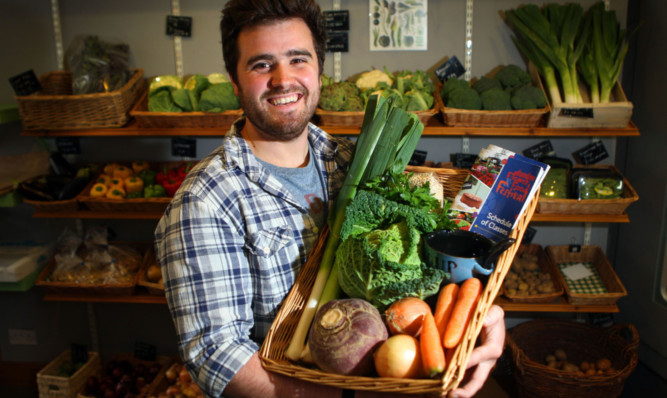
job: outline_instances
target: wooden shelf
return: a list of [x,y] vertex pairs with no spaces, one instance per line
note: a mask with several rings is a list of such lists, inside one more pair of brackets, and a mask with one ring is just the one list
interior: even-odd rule
[[[637,126],[630,122],[626,128],[600,129],[581,128],[569,129],[555,129],[543,127],[527,128],[466,127],[446,127],[438,118],[432,118],[426,125],[422,136],[489,136],[512,137],[632,137],[640,135]],[[196,127],[178,128],[138,128],[136,121],[132,119],[125,127],[114,128],[79,130],[24,130],[21,135],[26,136],[61,137],[165,137],[181,136],[208,137],[224,136],[228,130],[228,126],[217,128],[200,128]],[[361,129],[354,127],[319,126],[332,135],[358,135]]]
[[581,312],[594,313],[618,313],[619,311],[617,304],[607,305],[573,305],[568,303],[565,297],[561,296],[550,303],[520,303],[512,302],[501,296],[498,296],[494,302],[496,304],[503,308],[504,311],[509,312],[552,312],[575,313]]
[[[139,220],[159,220],[162,216],[163,212],[117,212],[113,211],[107,212],[100,212],[84,210],[79,211],[59,212],[50,212],[36,211],[33,215],[34,218],[69,218],[92,219],[116,219]],[[614,223],[629,223],[629,218],[626,212],[620,215],[576,214],[543,214],[535,213],[530,222],[556,222],[560,223],[573,222]]]
[[125,296],[107,296],[85,295],[74,295],[52,294],[47,294],[42,298],[46,301],[86,302],[97,303],[123,303],[146,304],[166,304],[166,297],[158,295],[140,294]]
[[[586,312],[609,313],[615,313],[619,312],[617,305],[572,305],[568,303],[564,297],[560,297],[551,303],[515,303],[508,300],[503,297],[498,297],[494,303],[502,307],[505,312],[562,312],[567,313]],[[82,302],[101,303],[123,303],[146,304],[166,304],[166,297],[157,295],[139,294],[127,296],[108,296],[78,295],[46,294],[43,299],[47,301]]]

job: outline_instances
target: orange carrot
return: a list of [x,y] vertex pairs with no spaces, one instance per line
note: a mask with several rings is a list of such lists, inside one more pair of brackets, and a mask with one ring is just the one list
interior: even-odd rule
[[453,310],[444,335],[444,344],[445,348],[453,348],[457,346],[462,338],[464,332],[475,309],[478,300],[481,294],[482,288],[481,281],[476,278],[469,278],[463,282],[459,290]]
[[444,338],[444,332],[451,315],[452,310],[458,293],[459,287],[456,283],[450,283],[441,288],[439,293],[435,308],[434,319],[441,338]]
[[429,377],[434,377],[444,372],[446,363],[444,349],[433,315],[429,312],[424,316],[420,340],[420,348],[422,361],[425,374]]

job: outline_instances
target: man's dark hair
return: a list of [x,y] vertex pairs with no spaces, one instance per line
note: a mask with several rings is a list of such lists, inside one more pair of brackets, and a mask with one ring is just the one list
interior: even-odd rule
[[319,73],[322,73],[325,56],[326,34],[323,17],[319,5],[313,0],[230,0],[225,6],[222,12],[223,16],[220,25],[223,53],[223,57],[228,74],[233,81],[237,82],[237,69],[239,56],[238,41],[239,33],[245,28],[295,18],[301,18],[310,29],[319,67]]

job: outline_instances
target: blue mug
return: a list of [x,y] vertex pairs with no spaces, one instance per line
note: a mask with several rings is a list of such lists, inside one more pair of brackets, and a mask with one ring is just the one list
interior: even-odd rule
[[424,241],[424,254],[427,265],[443,270],[450,275],[448,282],[459,283],[472,277],[487,276],[493,272],[496,259],[516,241],[512,238],[508,238],[496,243],[478,233],[466,230],[441,230],[426,234]]

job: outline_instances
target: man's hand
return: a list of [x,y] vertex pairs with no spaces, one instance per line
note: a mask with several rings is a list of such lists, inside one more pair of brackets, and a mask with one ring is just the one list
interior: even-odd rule
[[505,339],[505,331],[504,312],[501,307],[494,305],[489,309],[480,334],[481,344],[473,350],[467,363],[467,371],[463,381],[463,385],[449,393],[448,398],[471,398],[482,388],[497,360],[503,354]]

